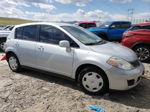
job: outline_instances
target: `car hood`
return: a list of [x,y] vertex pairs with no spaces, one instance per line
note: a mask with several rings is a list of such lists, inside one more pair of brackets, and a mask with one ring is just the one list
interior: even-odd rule
[[0,33],[10,33],[12,31],[9,31],[1,30]]
[[109,42],[108,43],[100,45],[98,45],[90,46],[90,49],[95,52],[101,53],[107,55],[111,56],[109,57],[113,56],[121,58],[128,61],[133,61],[137,60],[137,57],[135,53],[130,49],[126,47],[119,45],[121,44],[117,44]]

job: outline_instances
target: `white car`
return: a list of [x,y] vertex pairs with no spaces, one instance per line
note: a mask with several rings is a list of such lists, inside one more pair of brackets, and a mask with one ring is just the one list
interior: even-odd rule
[[6,42],[7,38],[7,37],[13,28],[15,26],[11,25],[13,26],[7,26],[1,30],[0,31],[0,50],[3,50],[4,43]]
[[107,92],[108,89],[123,90],[127,90],[136,86],[140,82],[144,69],[143,65],[139,61],[137,57],[133,51],[129,49],[118,44],[113,43],[105,41],[100,38],[94,34],[80,27],[73,25],[64,24],[42,23],[31,23],[29,24],[17,25],[12,31],[8,37],[5,46],[5,50],[8,63],[12,71],[18,72],[24,67],[28,67],[44,71],[51,72],[58,74],[74,79],[86,93],[93,94],[101,94]]

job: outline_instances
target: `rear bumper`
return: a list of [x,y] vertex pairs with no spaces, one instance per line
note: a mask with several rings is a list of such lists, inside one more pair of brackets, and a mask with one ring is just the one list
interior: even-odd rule
[[127,90],[132,88],[136,86],[140,83],[141,79],[142,74],[143,76],[144,70],[144,66],[141,64],[140,66],[132,70],[126,71],[128,70],[123,70],[113,67],[107,71],[106,72],[107,75],[109,80],[109,88],[115,90]]

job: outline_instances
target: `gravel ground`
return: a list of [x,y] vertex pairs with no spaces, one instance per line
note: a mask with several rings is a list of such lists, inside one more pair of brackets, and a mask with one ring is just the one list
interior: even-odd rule
[[[4,61],[0,61],[0,112],[93,112],[87,107],[91,105],[96,105],[105,109],[106,112],[150,112],[150,64],[144,64],[145,68],[145,74],[140,84],[135,88],[131,90],[127,91],[111,91],[108,95],[108,93],[102,96],[90,96],[86,94],[85,94],[77,87],[75,83],[61,78],[52,77],[45,74],[30,70],[25,70],[20,73],[13,73],[9,68],[6,62]],[[0,53],[0,58],[2,54],[3,53]]]

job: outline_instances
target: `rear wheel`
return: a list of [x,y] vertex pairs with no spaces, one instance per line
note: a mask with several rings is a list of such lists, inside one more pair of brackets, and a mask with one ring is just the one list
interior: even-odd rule
[[9,54],[7,60],[10,68],[13,72],[17,72],[21,71],[21,66],[18,59],[16,55],[12,54]]
[[146,62],[150,60],[150,47],[146,45],[140,45],[133,48],[133,49],[137,55],[140,61]]
[[79,84],[80,86],[83,90],[85,92],[88,94],[96,95],[101,94],[103,94],[107,92],[108,88],[108,81],[106,76],[104,72],[101,70],[95,67],[86,67],[88,68],[84,68],[83,71],[82,69],[79,75]]

